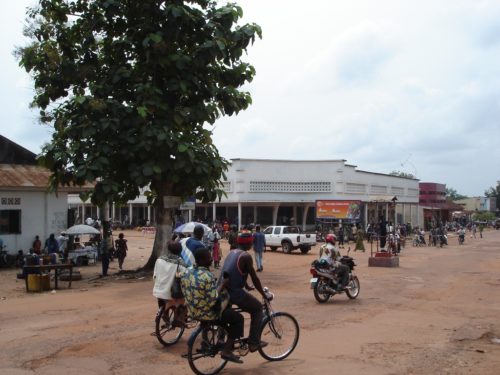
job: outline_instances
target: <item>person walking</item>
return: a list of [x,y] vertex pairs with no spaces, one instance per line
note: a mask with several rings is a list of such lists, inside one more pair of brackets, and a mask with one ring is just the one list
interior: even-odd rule
[[38,235],[37,235],[32,245],[33,251],[35,254],[40,255],[41,255],[41,247],[42,245],[41,240],[40,240]]
[[113,244],[111,227],[109,221],[103,221],[103,227],[104,237],[100,244],[102,269],[102,277],[108,276],[108,272],[110,257],[113,251]]
[[257,267],[256,271],[258,272],[262,272],[263,270],[263,253],[265,250],[266,244],[265,235],[261,232],[261,228],[259,224],[257,224],[255,228],[256,232],[253,235],[253,246],[255,254],[256,265]]
[[222,257],[222,253],[221,253],[219,237],[215,237],[214,239],[212,251],[213,253],[213,258],[214,266],[217,270],[218,269],[220,265],[220,261]]
[[47,254],[50,255],[51,263],[56,265],[57,261],[57,255],[56,255],[59,249],[59,245],[54,235],[53,232],[45,242],[44,250],[46,250]]
[[341,223],[338,229],[338,232],[339,248],[344,248],[344,229],[342,225]]
[[127,241],[128,240],[124,239],[124,234],[120,233],[118,237],[119,237],[115,242],[115,254],[118,259],[119,269],[122,270],[123,265],[125,257],[127,256],[128,247],[127,246]]
[[364,233],[362,229],[361,228],[356,230],[356,236],[355,241],[356,239],[355,247],[355,251],[361,251],[365,252],[364,239]]

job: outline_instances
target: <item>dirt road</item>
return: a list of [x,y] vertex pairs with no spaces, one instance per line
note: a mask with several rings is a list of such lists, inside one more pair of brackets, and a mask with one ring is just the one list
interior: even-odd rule
[[[309,265],[317,257],[318,247],[308,255],[265,252],[261,280],[276,294],[275,309],[292,313],[299,321],[301,332],[298,348],[283,362],[268,363],[257,354],[246,356],[243,365],[229,364],[222,374],[294,374],[321,373],[378,375],[387,374],[500,374],[500,231],[486,231],[483,239],[466,239],[465,245],[458,246],[456,237],[450,238],[450,245],[442,249],[431,247],[414,248],[410,245],[402,252],[399,269],[367,267],[369,253],[352,253],[359,266],[355,269],[361,281],[361,293],[357,300],[350,300],[344,295],[335,297],[326,304],[317,304],[309,287]],[[163,348],[152,335],[156,303],[151,295],[152,281],[150,276],[130,279],[113,277],[103,280],[96,279],[100,266],[82,267],[83,280],[74,282],[72,289],[65,289],[66,283],[55,293],[25,293],[23,281],[16,282],[14,270],[0,271],[0,374],[162,374],[191,374],[188,363],[181,355],[185,353],[189,330],[175,347]],[[131,231],[126,233],[130,250],[124,267],[130,269],[145,263],[153,239]]]

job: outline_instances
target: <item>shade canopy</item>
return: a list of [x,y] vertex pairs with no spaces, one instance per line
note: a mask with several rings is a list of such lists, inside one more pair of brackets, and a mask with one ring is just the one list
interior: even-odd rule
[[100,234],[99,230],[91,226],[82,224],[78,224],[80,225],[75,225],[67,229],[65,232],[66,235],[74,235],[93,234]]
[[211,228],[203,223],[195,222],[192,221],[181,225],[176,228],[175,227],[174,233],[178,233],[189,234],[193,233],[193,231],[196,225],[200,225],[204,228],[204,233],[207,234],[211,232]]

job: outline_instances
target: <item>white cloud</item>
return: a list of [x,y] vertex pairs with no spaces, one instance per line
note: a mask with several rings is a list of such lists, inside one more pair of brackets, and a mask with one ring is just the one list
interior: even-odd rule
[[[254,104],[240,115],[218,121],[214,133],[215,142],[223,156],[230,158],[246,157],[311,159],[343,158],[365,170],[387,172],[402,168],[424,180],[446,183],[463,194],[477,195],[500,179],[500,63],[500,2],[491,0],[423,0],[416,2],[393,0],[364,0],[350,1],[312,0],[264,1],[240,0],[247,21],[259,23],[263,29],[263,40],[257,40],[245,58],[257,68],[257,77],[247,88],[252,94]],[[1,15],[0,51],[7,56],[2,62],[0,97],[4,106],[1,123],[16,125],[2,128],[3,134],[32,149],[49,139],[50,131],[36,123],[34,112],[17,110],[31,100],[32,93],[24,87],[26,76],[16,65],[10,54],[14,45],[21,42],[23,8],[32,0],[9,2],[9,16]]]

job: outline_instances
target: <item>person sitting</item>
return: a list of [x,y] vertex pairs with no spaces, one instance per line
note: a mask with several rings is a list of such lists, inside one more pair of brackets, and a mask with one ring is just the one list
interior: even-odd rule
[[183,273],[187,268],[181,256],[181,244],[175,241],[169,241],[167,246],[169,254],[161,256],[156,260],[153,277],[154,281],[153,294],[158,300],[158,307],[164,306],[167,302],[174,305],[180,305],[184,304],[184,300],[182,299],[177,300],[172,298],[171,293],[172,285],[177,272]]
[[339,277],[340,281],[337,286],[337,291],[340,291],[344,289],[348,282],[350,270],[348,266],[341,263],[340,260],[342,257],[339,250],[335,247],[335,243],[336,239],[335,235],[330,233],[326,236],[325,240],[325,244],[321,246],[320,251],[320,261],[325,260],[329,265],[332,273],[336,273]]
[[18,250],[18,253],[16,257],[16,268],[22,268],[24,266],[25,262],[24,255],[22,250]]
[[255,289],[266,299],[271,298],[265,292],[253,266],[253,261],[251,256],[247,251],[252,247],[253,237],[250,232],[240,232],[237,237],[237,242],[238,248],[231,250],[226,258],[222,268],[221,275],[227,273],[229,278],[228,290],[230,298],[230,303],[235,304],[244,311],[251,314],[250,330],[248,340],[248,344],[250,352],[254,352],[268,345],[265,341],[260,341],[259,332],[263,314],[262,305],[260,301],[243,289],[252,290],[253,288],[249,287],[247,283],[248,276],[251,277]]
[[197,248],[195,254],[195,266],[187,270],[182,277],[181,282],[186,304],[192,318],[202,321],[215,321],[227,330],[228,336],[224,346],[221,352],[221,357],[226,360],[237,363],[244,363],[239,357],[232,352],[234,341],[243,336],[244,322],[244,318],[240,313],[228,308],[223,309],[221,305],[224,291],[230,281],[227,277],[222,280],[217,288],[215,276],[208,270],[212,262],[212,258],[210,250],[206,248]]

